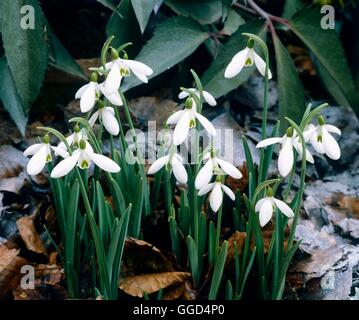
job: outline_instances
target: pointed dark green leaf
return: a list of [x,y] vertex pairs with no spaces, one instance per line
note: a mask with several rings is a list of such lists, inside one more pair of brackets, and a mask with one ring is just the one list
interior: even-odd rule
[[145,31],[147,25],[151,15],[153,9],[156,2],[156,0],[145,0],[147,1],[139,0],[131,0],[132,5],[138,22],[142,33]]

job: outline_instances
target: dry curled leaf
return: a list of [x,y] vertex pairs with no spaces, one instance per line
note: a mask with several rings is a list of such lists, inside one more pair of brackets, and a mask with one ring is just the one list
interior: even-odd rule
[[20,218],[16,223],[21,237],[25,244],[27,249],[37,253],[47,255],[47,251],[40,237],[35,228],[33,217],[29,216],[25,216],[25,217]]
[[146,274],[131,276],[121,279],[119,286],[121,290],[132,296],[139,297],[143,297],[144,293],[151,294],[167,287],[172,286],[178,285],[182,283],[190,277],[190,273],[184,272],[166,272],[160,273]]
[[1,245],[0,248],[0,298],[4,297],[11,290],[17,287],[22,276],[24,276],[20,272],[22,266],[28,263],[24,258],[18,256],[20,250],[16,249],[8,249],[5,245]]

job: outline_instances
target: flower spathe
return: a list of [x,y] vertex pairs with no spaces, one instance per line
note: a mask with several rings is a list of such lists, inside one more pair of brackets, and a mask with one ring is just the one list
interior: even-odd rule
[[102,122],[105,128],[110,134],[115,136],[119,134],[119,124],[115,116],[115,113],[114,108],[101,106],[90,118],[88,122],[89,122],[90,126],[92,127],[99,118]]
[[309,125],[307,130],[305,130],[303,134],[307,142],[308,140],[316,151],[321,154],[326,154],[330,159],[334,160],[338,160],[341,155],[341,151],[338,143],[333,137],[330,133],[334,133],[340,136],[341,134],[340,129],[333,125],[329,125],[324,123],[324,119],[321,115],[318,119],[319,125],[315,126],[312,124]]
[[68,153],[67,151],[58,147],[52,146],[49,143],[49,137],[46,135],[44,138],[42,143],[37,143],[30,146],[23,152],[24,156],[32,156],[27,165],[27,173],[30,175],[36,175],[40,173],[44,168],[47,163],[52,161],[51,149],[57,154],[61,155],[63,157],[67,157]]
[[216,137],[216,130],[209,120],[197,112],[196,104],[193,98],[187,98],[185,105],[185,109],[176,112],[169,117],[167,121],[167,125],[176,124],[173,135],[173,142],[175,145],[179,145],[184,142],[188,135],[190,129],[196,127],[196,121],[197,119],[200,123],[209,134]]
[[88,169],[92,162],[103,170],[111,173],[115,173],[120,171],[118,164],[109,158],[103,155],[94,153],[94,152],[90,144],[86,140],[81,140],[80,143],[79,148],[74,151],[72,155],[67,157],[63,160],[58,163],[54,168],[51,173],[51,178],[59,178],[64,176],[68,174],[76,165],[82,169]]
[[171,165],[172,170],[175,177],[178,182],[183,184],[187,183],[188,177],[186,170],[183,164],[183,160],[181,156],[177,153],[173,153],[159,158],[151,165],[148,171],[148,174],[154,174],[160,170],[160,169],[169,164]]
[[106,91],[110,93],[118,91],[123,77],[128,77],[131,72],[140,80],[145,83],[148,83],[148,76],[151,76],[153,74],[153,70],[145,64],[141,62],[133,60],[126,59],[122,59],[118,57],[116,59],[116,53],[114,53],[115,59],[105,65],[106,70],[110,70],[107,77],[105,81],[105,85]]
[[[263,77],[265,76],[266,64],[264,60],[256,53],[253,47],[254,45],[254,39],[249,39],[248,43],[246,48],[240,51],[233,57],[231,61],[228,65],[226,69],[224,74],[225,78],[232,78],[238,75],[244,67],[248,67],[254,64],[259,72]],[[272,78],[271,72],[268,67],[268,79]]]
[[[258,148],[267,147],[267,146],[278,143],[281,144],[281,148],[279,152],[278,163],[278,169],[281,176],[285,177],[289,174],[293,167],[294,163],[294,152],[293,147],[298,153],[301,157],[303,153],[302,150],[302,146],[298,139],[297,135],[291,127],[286,131],[288,132],[282,137],[278,137],[268,138],[261,141],[255,146]],[[306,160],[311,163],[314,163],[314,159],[311,153],[306,149]]]
[[199,191],[197,195],[202,196],[206,194],[211,191],[209,198],[210,204],[211,209],[215,212],[217,212],[221,206],[223,201],[223,192],[225,192],[230,198],[233,202],[235,200],[235,196],[232,190],[219,181],[215,181],[217,182],[210,183],[206,185],[204,185]]
[[100,91],[100,88],[98,83],[97,82],[97,75],[98,74],[94,73],[91,76],[90,81],[89,83],[83,86],[79,89],[78,90],[75,95],[75,99],[80,99],[80,108],[82,113],[85,113],[89,111],[94,107],[96,100],[97,95]]
[[266,197],[261,199],[256,203],[255,208],[255,212],[259,212],[259,218],[260,224],[262,227],[264,226],[270,221],[274,211],[276,207],[277,208],[285,215],[289,218],[293,218],[294,216],[293,210],[285,203],[282,201],[272,196],[268,196]]
[[[211,106],[216,106],[217,104],[217,103],[213,95],[208,92],[204,90],[203,89],[202,93],[204,100]],[[178,96],[179,99],[184,99],[188,97],[189,95],[189,93],[185,91],[181,91]],[[188,88],[188,90],[192,92],[198,96],[199,98],[200,94],[199,90],[193,88]]]
[[205,164],[198,173],[195,180],[195,185],[196,189],[200,189],[209,183],[213,175],[214,174],[218,174],[220,169],[224,171],[224,173],[236,179],[241,179],[242,175],[240,171],[232,164],[214,155],[214,150],[206,154],[203,159],[208,161]]

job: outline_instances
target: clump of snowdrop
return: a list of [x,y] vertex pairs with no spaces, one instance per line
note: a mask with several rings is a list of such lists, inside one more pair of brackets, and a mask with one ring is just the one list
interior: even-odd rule
[[98,119],[102,122],[105,128],[110,134],[115,136],[119,134],[119,124],[115,116],[115,112],[113,107],[105,106],[104,102],[100,100],[97,101],[98,110],[92,114],[92,115],[88,121],[91,127],[93,126]]
[[51,173],[51,178],[58,178],[62,177],[66,175],[77,165],[81,169],[88,169],[92,162],[105,171],[113,173],[119,172],[120,168],[118,164],[109,158],[103,155],[95,153],[92,148],[88,141],[82,139],[79,143],[79,148],[74,151],[71,156],[67,156],[64,160],[60,161],[54,168]]
[[199,190],[203,188],[203,186],[208,185],[211,180],[213,175],[220,174],[224,173],[236,179],[241,179],[242,175],[240,171],[232,164],[216,156],[216,152],[212,147],[212,150],[205,155],[203,159],[206,163],[200,170],[197,175],[195,181],[195,187]]
[[233,201],[235,200],[235,196],[233,192],[230,188],[223,184],[221,175],[217,175],[216,178],[215,182],[206,184],[202,186],[198,193],[199,196],[202,196],[210,192],[209,200],[210,206],[213,211],[213,212],[217,212],[220,208],[222,204],[223,200],[223,192]]
[[192,98],[188,97],[185,102],[185,108],[182,110],[176,112],[169,117],[167,121],[167,125],[176,125],[174,131],[173,138],[173,142],[175,145],[179,145],[183,143],[188,136],[189,130],[196,127],[196,121],[197,119],[200,123],[208,133],[208,134],[212,136],[216,136],[216,130],[209,120],[199,113],[197,112],[197,108],[196,101]]
[[[226,69],[224,74],[225,78],[232,78],[238,75],[244,67],[251,67],[254,63],[257,69],[263,77],[265,76],[266,64],[264,60],[255,52],[254,48],[254,40],[249,38],[246,48],[240,51],[234,56],[229,64]],[[272,77],[271,71],[268,68],[268,79],[271,79]]]
[[[268,138],[261,141],[256,145],[257,148],[261,148],[278,143],[281,144],[281,148],[279,152],[278,163],[278,168],[279,172],[282,177],[286,177],[291,171],[294,165],[294,148],[298,153],[301,158],[303,153],[301,144],[297,135],[295,131],[292,127],[289,127],[286,132],[286,134],[282,137],[278,137]],[[310,152],[306,149],[306,160],[311,163],[314,163],[314,159]]]
[[43,140],[41,143],[37,143],[30,146],[23,152],[24,156],[32,156],[27,165],[27,173],[30,175],[36,175],[40,173],[44,168],[46,164],[52,161],[52,150],[57,154],[61,155],[63,157],[68,157],[68,152],[61,148],[49,145],[50,140],[49,135],[46,134],[43,138]]
[[292,209],[284,202],[278,199],[273,196],[273,191],[270,187],[269,189],[268,187],[266,197],[263,198],[258,201],[255,206],[255,212],[259,212],[259,217],[260,225],[263,227],[270,221],[276,208],[280,211],[290,219],[294,217],[294,213]]
[[340,136],[341,134],[340,129],[333,125],[325,124],[324,118],[321,114],[318,118],[318,125],[316,126],[310,124],[303,134],[306,141],[309,141],[317,153],[322,154],[326,154],[330,159],[334,160],[338,160],[341,155],[341,151],[339,145],[330,133],[334,133]]

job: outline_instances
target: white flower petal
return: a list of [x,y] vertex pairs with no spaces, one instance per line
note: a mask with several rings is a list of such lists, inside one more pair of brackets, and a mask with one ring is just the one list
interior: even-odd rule
[[259,210],[259,219],[261,227],[265,226],[271,219],[271,218],[273,214],[273,204],[272,200],[268,197],[263,202]]
[[97,112],[94,112],[92,116],[89,118],[88,122],[91,127],[93,127],[97,120],[99,116],[99,111],[95,111]]
[[190,120],[188,112],[184,112],[183,116],[181,118],[178,122],[175,128],[173,136],[173,142],[175,145],[179,145],[183,142],[184,142],[188,135],[189,130],[190,126],[189,120]]
[[225,71],[224,76],[226,78],[232,78],[234,77],[241,71],[245,64],[245,59],[246,61],[248,51],[247,48],[246,48],[242,50],[235,55],[227,67]]
[[103,94],[109,101],[111,103],[114,105],[118,106],[122,106],[123,104],[123,102],[120,95],[118,91],[112,92],[108,92],[106,91],[106,87],[102,84],[101,86],[100,84],[100,89]]
[[256,145],[256,148],[259,148],[266,147],[273,144],[280,143],[282,142],[283,138],[278,137],[274,137],[272,138],[268,138],[261,141]]
[[272,198],[270,197],[266,197],[264,198],[263,198],[258,201],[257,202],[255,206],[255,212],[259,212],[260,208],[264,202],[265,200],[270,199]]
[[209,184],[204,186],[199,190],[198,195],[198,196],[202,196],[206,194],[211,190],[212,190],[215,184],[216,183],[209,183]]
[[216,212],[218,211],[223,201],[223,194],[221,186],[221,183],[216,182],[212,190],[209,198],[210,202],[210,206],[213,211]]
[[[181,91],[178,96],[179,99],[184,99],[188,97],[189,95],[189,93],[185,91]],[[194,88],[190,88],[187,90],[194,91],[196,90]]]
[[311,144],[317,153],[318,152],[319,154],[323,154],[325,153],[324,148],[322,142],[319,142],[318,139],[318,134],[316,131],[315,133],[311,135],[309,139]]
[[186,170],[182,163],[178,160],[178,158],[174,156],[171,163],[173,172],[175,177],[177,181],[183,184],[187,183],[188,178]]
[[337,142],[330,134],[327,130],[326,128],[322,128],[322,142],[325,153],[329,158],[333,160],[337,160],[339,159],[341,155],[341,151],[339,146]]
[[273,198],[275,204],[281,212],[287,216],[289,218],[293,218],[294,216],[293,210],[285,203],[282,201],[275,198]]
[[62,177],[66,175],[75,167],[78,160],[80,156],[81,152],[80,150],[76,150],[73,154],[73,155],[59,162],[54,168],[51,173],[51,178],[58,178]]
[[28,156],[33,155],[39,151],[42,146],[44,146],[44,144],[42,143],[38,143],[34,144],[28,147],[23,153],[24,156]]
[[105,107],[102,113],[102,120],[105,128],[110,134],[115,136],[119,134],[119,124],[115,116],[114,117],[114,112],[113,108]]
[[86,84],[79,88],[75,95],[75,99],[80,99],[83,94],[89,85],[91,83],[87,83],[89,84]]
[[204,128],[210,135],[215,136],[216,136],[216,130],[209,120],[200,114],[198,113],[196,113],[196,117]]
[[166,123],[167,125],[176,124],[182,117],[185,111],[186,110],[182,110],[178,111],[174,113],[168,118]]
[[89,158],[99,167],[105,171],[113,173],[119,172],[120,170],[120,168],[118,164],[111,159],[103,155],[102,155],[94,153],[92,154],[88,154]]
[[148,171],[148,174],[153,174],[157,172],[168,163],[169,157],[169,155],[166,155],[156,160],[150,167]]
[[308,142],[310,138],[316,131],[316,127],[314,126],[315,125],[309,124],[308,128],[303,132],[303,135],[306,142]]
[[43,169],[45,167],[47,155],[48,155],[48,147],[46,144],[42,144],[42,146],[33,156],[29,161],[27,167],[27,173],[30,175],[36,175],[40,173]]
[[242,175],[240,171],[232,164],[224,160],[217,158],[216,159],[216,160],[219,165],[224,172],[228,175],[236,179],[241,179],[242,177]]
[[232,201],[235,201],[235,195],[232,190],[228,187],[222,184],[221,186],[224,192],[229,196]]
[[67,149],[63,149],[55,146],[50,146],[53,151],[54,149],[54,151],[56,155],[60,155],[62,158],[66,158],[69,157],[69,153],[65,150]]
[[[265,76],[265,72],[266,66],[265,62],[257,53],[253,51],[254,61],[255,64],[258,70],[261,74],[264,78]],[[268,69],[268,79],[270,79],[272,78],[272,74],[269,68]]]
[[293,167],[294,162],[293,147],[291,143],[290,139],[286,139],[283,146],[280,151],[279,153],[278,162],[278,168],[280,173],[282,177],[286,177],[289,174]]
[[201,189],[201,188],[209,183],[212,177],[213,173],[213,164],[212,160],[209,160],[200,170],[197,175],[195,181],[195,185],[196,189]]
[[109,93],[117,92],[120,86],[122,78],[120,70],[119,62],[117,59],[113,64],[109,73],[105,81],[105,91]]
[[203,91],[203,97],[206,102],[211,106],[216,106],[217,104],[217,103],[214,97],[208,92],[207,91]]
[[335,126],[334,125],[326,124],[323,127],[329,132],[339,134],[337,135],[341,135],[341,130]]
[[147,76],[151,76],[153,74],[153,70],[150,67],[143,63],[138,61],[132,60],[122,60],[124,64],[126,64],[134,73],[139,74],[143,74]]
[[95,84],[94,82],[90,82],[88,87],[86,89],[81,97],[80,102],[80,108],[82,113],[85,113],[92,109],[95,104],[96,98]]

